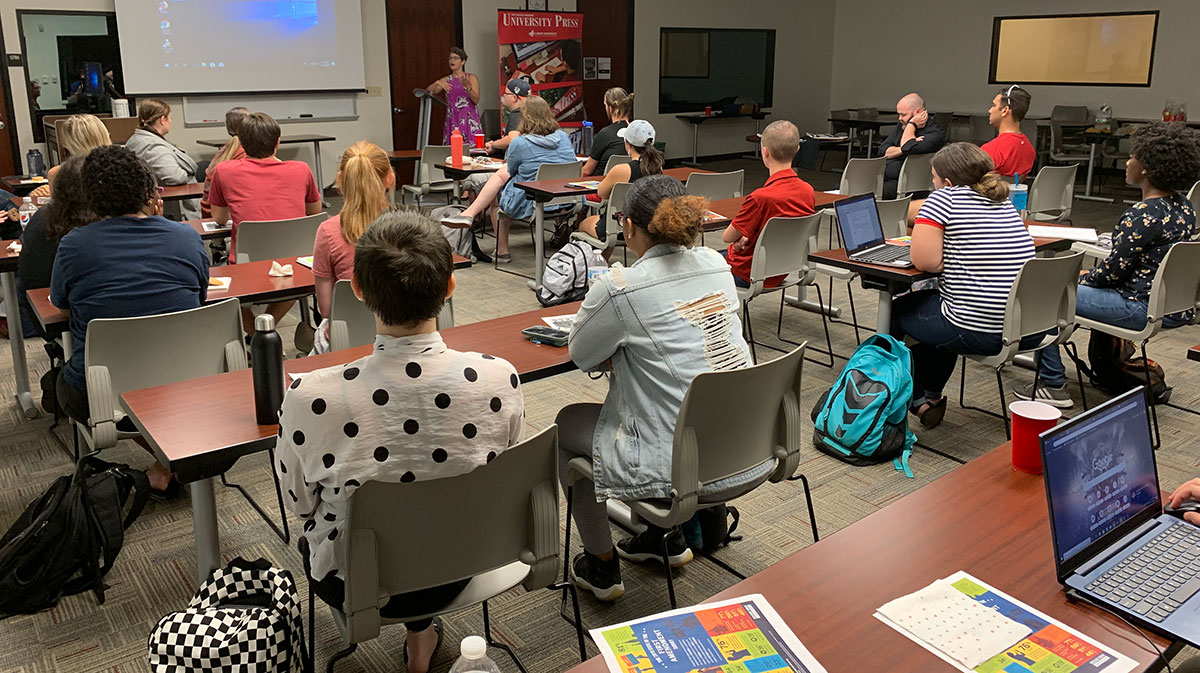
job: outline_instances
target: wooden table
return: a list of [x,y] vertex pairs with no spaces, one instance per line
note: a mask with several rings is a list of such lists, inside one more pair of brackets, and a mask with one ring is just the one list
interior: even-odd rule
[[706,114],[702,113],[684,114],[676,114],[675,118],[689,123],[693,129],[693,157],[691,162],[684,162],[687,166],[699,167],[698,158],[698,132],[700,125],[707,121],[721,119],[740,119],[749,118],[755,120],[756,133],[758,134],[760,122],[772,113],[766,111],[760,111],[747,114]]
[[389,160],[393,165],[411,161],[419,161],[422,151],[418,149],[408,149],[406,150],[395,150],[387,152]]
[[[954,670],[932,654],[874,617],[873,612],[885,603],[962,570],[1138,662],[1138,671],[1153,671],[1157,654],[1137,632],[1097,608],[1070,603],[1056,579],[1044,485],[1041,477],[1018,472],[1010,467],[1011,446],[1007,443],[922,488],[711,597],[712,602],[760,592],[830,673],[939,672]],[[570,673],[601,673],[607,670],[601,657],[593,657]],[[1167,640],[1151,634],[1157,647],[1178,649]],[[766,544],[766,540],[750,538],[738,544]]]
[[[323,179],[321,156],[319,147],[320,143],[334,141],[336,137],[320,134],[299,134],[295,135],[282,136],[279,141],[280,145],[291,144],[304,144],[311,143],[313,147],[314,159],[314,171],[319,192],[323,193],[325,186]],[[196,141],[201,145],[217,148],[223,147],[230,139],[221,139]]]
[[30,176],[22,175],[13,175],[0,178],[0,188],[19,196],[24,196],[41,186],[50,184],[46,180],[38,181],[31,180]]
[[[216,520],[212,478],[227,471],[240,457],[274,447],[278,425],[258,425],[255,416],[251,373],[249,369],[122,393],[121,402],[143,437],[149,442],[159,460],[182,481],[191,483],[191,496],[197,547],[197,572],[201,579],[220,564],[219,533]],[[542,323],[542,317],[576,313],[580,302],[567,304],[446,329],[440,332],[447,345],[455,350],[487,353],[505,359],[515,367],[521,380],[526,383],[575,369],[567,348],[535,344],[525,339],[519,330]],[[285,369],[290,375],[342,364],[371,354],[373,344],[285,362]]]
[[15,381],[15,398],[18,406],[26,418],[36,418],[38,411],[30,392],[29,376],[23,338],[23,329],[19,304],[16,276],[19,254],[11,251],[9,247],[16,240],[0,240],[0,287],[6,308],[12,362]]
[[174,201],[198,198],[202,197],[203,193],[203,183],[198,182],[181,185],[167,186],[163,186],[160,195],[163,201]]

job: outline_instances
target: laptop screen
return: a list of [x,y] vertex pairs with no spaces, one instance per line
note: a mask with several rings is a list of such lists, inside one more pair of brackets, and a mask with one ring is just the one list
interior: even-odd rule
[[[1161,513],[1161,500],[1143,390],[1139,387],[1041,435],[1041,445],[1055,554],[1061,578],[1065,564],[1076,567],[1091,557],[1085,551],[1110,533],[1124,535],[1136,524]],[[1113,540],[1103,540],[1104,547]]]
[[838,201],[835,205],[839,226],[846,249],[852,253],[867,247],[877,245],[883,242],[883,233],[873,193],[869,193]]

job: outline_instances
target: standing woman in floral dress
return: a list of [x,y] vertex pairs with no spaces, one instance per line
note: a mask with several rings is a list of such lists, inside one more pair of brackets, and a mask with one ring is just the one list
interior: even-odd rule
[[478,77],[465,71],[465,64],[468,58],[466,53],[462,48],[454,47],[450,50],[449,63],[451,71],[449,76],[439,79],[426,88],[433,93],[444,93],[447,105],[443,137],[443,145],[449,145],[453,129],[459,129],[468,148],[473,143],[475,134],[483,132],[477,107],[480,96]]

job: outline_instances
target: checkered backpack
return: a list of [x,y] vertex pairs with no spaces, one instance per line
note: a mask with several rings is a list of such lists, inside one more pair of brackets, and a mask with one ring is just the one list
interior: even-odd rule
[[293,577],[289,571],[274,568],[264,559],[250,562],[238,557],[224,569],[216,569],[198,589],[187,609],[164,616],[151,633],[148,641],[150,669],[155,673],[217,672],[222,673],[301,673],[304,669],[304,649],[300,602]]

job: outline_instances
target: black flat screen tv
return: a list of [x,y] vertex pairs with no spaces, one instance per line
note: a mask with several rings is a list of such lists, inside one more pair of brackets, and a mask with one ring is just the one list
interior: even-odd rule
[[662,28],[660,32],[659,114],[675,114],[704,111],[707,106],[716,114],[731,108],[737,102],[749,100],[764,108],[772,107],[775,51],[775,29],[755,29]]

